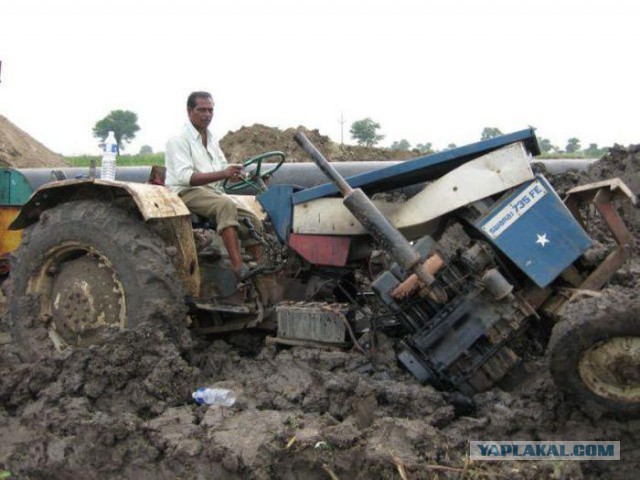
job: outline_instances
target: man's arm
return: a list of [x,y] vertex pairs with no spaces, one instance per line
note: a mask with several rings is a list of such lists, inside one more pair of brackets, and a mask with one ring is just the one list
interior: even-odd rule
[[242,165],[235,164],[229,165],[224,170],[206,173],[196,172],[194,166],[188,142],[182,138],[178,137],[174,137],[167,142],[165,153],[165,162],[167,169],[167,176],[171,178],[175,184],[186,186],[200,186],[224,180],[228,178],[235,179],[239,179],[244,178],[244,169]]
[[200,186],[215,182],[221,181],[227,179],[240,179],[244,178],[244,169],[242,165],[236,164],[229,164],[227,168],[221,171],[206,173],[194,172],[190,178],[190,186]]
[[177,186],[181,186],[185,187],[190,186],[190,179],[195,170],[191,156],[190,148],[186,139],[179,137],[173,137],[166,143],[165,154],[165,163],[167,170],[166,175],[167,184]]

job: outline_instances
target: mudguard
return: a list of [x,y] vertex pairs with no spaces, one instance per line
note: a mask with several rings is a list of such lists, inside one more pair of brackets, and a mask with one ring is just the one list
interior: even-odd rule
[[161,237],[172,252],[172,258],[189,295],[198,296],[200,288],[200,277],[189,211],[177,195],[166,187],[147,184],[104,180],[88,178],[67,180],[45,184],[36,191],[25,204],[20,213],[10,226],[12,230],[23,229],[38,221],[42,213],[59,204],[76,200],[89,199],[103,199],[121,208],[134,208],[148,225]]

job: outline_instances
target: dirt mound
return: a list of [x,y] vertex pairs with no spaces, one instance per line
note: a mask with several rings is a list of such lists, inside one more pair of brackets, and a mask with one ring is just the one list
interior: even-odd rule
[[62,156],[55,153],[50,150],[12,123],[5,117],[0,114],[0,167],[14,167],[18,168],[41,167],[66,166]]
[[619,145],[615,145],[609,149],[609,152],[597,161],[590,165],[587,171],[570,170],[561,174],[552,175],[545,171],[544,166],[537,166],[536,168],[544,172],[546,177],[550,180],[556,190],[562,194],[571,188],[583,184],[616,177],[621,178],[631,189],[636,195],[640,194],[640,145],[631,145],[627,147],[623,147]]
[[387,149],[342,145],[335,144],[329,137],[320,134],[318,130],[310,130],[304,127],[292,128],[282,131],[276,128],[256,124],[250,127],[244,127],[234,132],[229,132],[220,141],[221,147],[230,162],[239,163],[253,156],[270,151],[281,151],[285,153],[287,162],[310,162],[310,157],[294,142],[294,135],[299,131],[303,132],[306,136],[326,158],[332,161],[363,161],[404,160],[420,156],[418,151],[395,151]]
[[[614,177],[618,177],[623,180],[635,195],[640,199],[640,145],[631,145],[626,148],[618,145],[616,145],[610,149],[609,153],[600,160],[591,165],[588,172],[588,176],[594,181]],[[637,244],[640,244],[640,202],[636,207],[624,206],[625,217],[629,222],[631,230],[635,233]]]
[[615,177],[621,178],[631,189],[636,195],[640,194],[640,145],[631,145],[627,147],[623,147],[619,145],[614,145],[604,157],[590,166],[588,173],[589,178],[594,180]]

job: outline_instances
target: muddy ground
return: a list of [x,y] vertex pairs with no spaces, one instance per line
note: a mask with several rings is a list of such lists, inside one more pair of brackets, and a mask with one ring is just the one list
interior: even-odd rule
[[[109,343],[52,360],[29,364],[18,361],[12,343],[0,344],[0,472],[10,471],[13,478],[56,479],[99,478],[305,479],[564,478],[636,478],[640,467],[640,420],[620,420],[565,401],[547,374],[544,347],[537,336],[527,336],[524,362],[501,387],[471,398],[421,385],[396,364],[390,340],[381,335],[377,351],[366,356],[357,352],[308,348],[277,349],[264,343],[262,337],[246,334],[210,341],[194,338],[178,346],[151,327],[115,334]],[[468,440],[620,440],[623,449],[621,462],[468,462]],[[579,316],[582,308],[597,309],[637,295],[640,272],[637,256],[616,274],[603,296],[572,307],[568,314]],[[576,183],[601,176],[603,171],[637,177],[640,149],[621,149],[590,173],[576,177]],[[239,399],[232,408],[196,406],[190,392],[203,385],[233,388]],[[569,187],[573,177],[567,174],[556,180],[561,190]],[[633,221],[637,239],[638,222]]]

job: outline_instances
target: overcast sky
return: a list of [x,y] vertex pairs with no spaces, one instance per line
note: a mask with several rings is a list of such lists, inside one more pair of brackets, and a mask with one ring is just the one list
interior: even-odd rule
[[283,129],[303,125],[341,141],[340,116],[345,115],[344,140],[350,144],[349,125],[367,116],[381,124],[382,146],[405,138],[413,145],[432,141],[435,148],[477,141],[484,126],[497,127],[505,133],[535,125],[540,136],[563,148],[570,137],[602,145],[640,143],[638,59],[640,44],[640,2],[633,0],[359,0],[0,0],[0,113],[54,151],[64,154],[100,153],[91,127],[113,109],[136,111],[141,129],[126,152],[137,153],[145,143],[162,152],[166,141],[186,121],[185,98],[191,90],[209,90],[215,98],[216,111],[212,127],[219,136],[256,122]]

